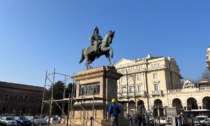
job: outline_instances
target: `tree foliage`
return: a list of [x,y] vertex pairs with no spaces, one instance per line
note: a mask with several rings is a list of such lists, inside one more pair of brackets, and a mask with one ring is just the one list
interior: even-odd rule
[[206,68],[204,72],[202,73],[201,78],[202,81],[210,81],[210,71]]
[[[186,78],[183,80],[188,80],[187,79],[191,81],[191,82],[195,84],[200,82],[201,81],[210,81],[210,71],[206,68],[197,79],[188,78],[186,79]],[[185,81],[181,82],[183,83]]]
[[68,98],[69,98],[69,93],[71,98],[73,94],[74,97],[76,94],[76,87],[74,83],[69,83],[66,89],[66,93],[65,97]]

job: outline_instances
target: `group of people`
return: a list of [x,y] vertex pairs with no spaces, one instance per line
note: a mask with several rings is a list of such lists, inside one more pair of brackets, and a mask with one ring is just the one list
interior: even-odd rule
[[[136,110],[135,112],[131,114],[130,119],[131,125],[134,126],[141,126],[141,124],[145,125],[145,120],[144,116],[145,108],[143,102],[138,99],[137,102]],[[118,116],[121,112],[119,107],[116,103],[116,100],[114,99],[111,100],[112,104],[109,105],[108,114],[109,112],[110,125],[113,126],[119,126],[118,123]]]

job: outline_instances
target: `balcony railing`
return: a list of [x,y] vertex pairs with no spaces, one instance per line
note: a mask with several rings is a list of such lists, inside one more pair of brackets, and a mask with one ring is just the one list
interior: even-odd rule
[[210,87],[200,87],[199,90],[200,91],[206,90],[210,90]]
[[163,91],[162,90],[158,90],[156,91],[152,91],[152,95],[155,96],[162,96],[163,95]]
[[191,92],[195,92],[206,91],[210,91],[210,86],[205,87],[193,88],[177,89],[173,90],[168,90],[168,93],[178,93]]
[[168,93],[172,93],[181,92],[182,89],[178,89],[174,90],[168,90]]
[[[209,92],[210,90],[210,86],[205,87],[189,88],[181,89],[167,90],[167,92],[162,90],[154,91],[151,92],[151,95],[154,96],[163,96],[163,95],[168,93],[169,94],[179,94],[183,93],[198,92]],[[134,95],[134,92],[122,92],[117,94],[118,98],[132,98],[136,96],[137,97],[147,97],[147,93],[146,91],[142,91],[140,92],[136,92]]]
[[132,92],[127,92],[129,93],[124,92],[122,93],[118,93],[117,97],[118,95],[118,98],[125,98],[130,97],[134,97],[134,93]]
[[117,94],[118,98],[125,98],[129,97],[130,98],[135,96],[140,97],[146,97],[146,93],[147,95],[146,91],[143,91],[139,92],[135,92],[137,93],[131,92],[127,92],[129,93],[123,92]]
[[166,65],[160,65],[158,66],[148,67],[148,71],[149,70],[161,69],[166,68]]
[[117,96],[119,98],[127,98],[127,94],[125,93],[118,93]]
[[136,96],[145,97],[146,97],[146,93],[147,95],[146,91],[140,91],[142,92],[138,92],[137,91]]

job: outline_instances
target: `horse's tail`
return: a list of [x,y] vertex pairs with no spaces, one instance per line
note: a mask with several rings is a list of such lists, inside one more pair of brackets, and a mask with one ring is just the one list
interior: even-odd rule
[[85,58],[84,55],[84,50],[83,48],[81,58],[79,62],[80,63],[82,63]]

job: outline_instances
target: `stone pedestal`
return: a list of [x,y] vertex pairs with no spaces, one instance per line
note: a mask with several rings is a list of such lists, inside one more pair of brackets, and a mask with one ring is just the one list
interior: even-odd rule
[[[113,98],[117,99],[117,80],[123,75],[119,73],[117,73],[117,70],[113,67],[104,66],[96,68],[79,72],[74,76],[71,77],[76,81],[76,95],[75,102],[73,106],[73,110],[70,111],[70,113],[69,118],[74,119],[74,123],[79,125],[79,123],[76,123],[77,121],[81,123],[87,125],[91,125],[89,124],[94,123],[94,126],[98,126],[96,125],[103,122],[100,120],[107,119],[108,106],[111,102],[112,97]],[[93,117],[94,121],[93,119],[91,123],[91,117]]]

